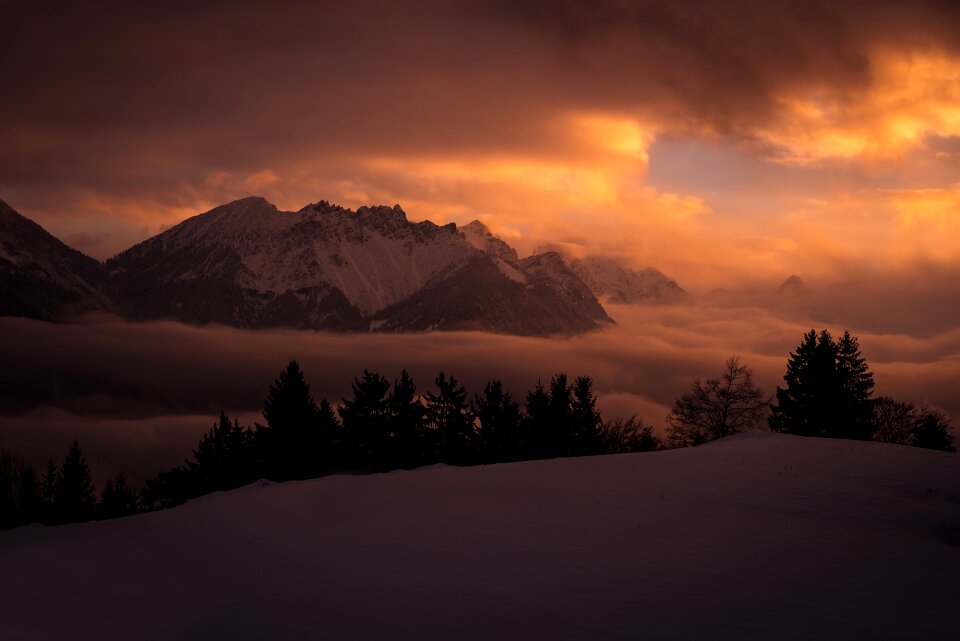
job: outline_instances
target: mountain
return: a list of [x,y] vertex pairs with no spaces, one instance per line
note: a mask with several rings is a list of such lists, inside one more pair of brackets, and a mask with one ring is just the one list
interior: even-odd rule
[[99,262],[67,246],[46,231],[39,225],[21,215],[0,199],[0,316],[23,316],[44,320],[57,320],[88,311],[109,309],[110,304],[103,292],[104,274]]
[[593,256],[582,259],[575,259],[570,262],[571,269],[588,285],[595,296],[614,304],[653,303],[673,303],[683,298],[685,292],[676,282],[657,269],[647,268],[638,271],[623,265],[614,259],[600,256]]
[[124,315],[137,319],[173,318],[194,323],[219,323],[241,327],[293,327],[348,331],[480,330],[526,335],[571,334],[592,330],[611,320],[586,285],[557,256],[548,254],[519,260],[515,252],[476,221],[460,230],[453,224],[438,226],[429,221],[410,223],[401,207],[362,207],[354,211],[322,201],[295,212],[282,212],[262,198],[249,198],[226,204],[188,220],[119,254],[106,263],[112,293]]

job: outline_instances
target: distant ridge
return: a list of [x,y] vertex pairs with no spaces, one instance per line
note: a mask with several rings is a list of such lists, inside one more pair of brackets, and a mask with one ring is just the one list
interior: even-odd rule
[[102,264],[71,249],[3,203],[0,209],[0,286],[4,295],[0,314],[59,320],[87,311],[104,310],[135,320],[173,319],[191,323],[214,323],[247,328],[284,327],[353,332],[417,332],[435,330],[474,330],[523,335],[570,335],[591,331],[612,322],[593,292],[559,255],[549,252],[520,260],[515,251],[476,220],[460,229],[453,223],[441,226],[428,221],[410,223],[400,205],[361,207],[355,211],[322,201],[293,212],[282,212],[263,198],[251,197],[231,202],[189,219],[118,254]]

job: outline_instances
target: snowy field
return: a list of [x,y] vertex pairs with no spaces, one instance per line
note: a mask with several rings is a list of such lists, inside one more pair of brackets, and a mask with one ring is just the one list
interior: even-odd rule
[[687,450],[463,468],[442,467],[369,476],[343,476],[281,484],[261,484],[196,500],[181,508],[114,521],[49,528],[33,526],[0,534],[0,638],[5,639],[677,639],[960,639],[960,456],[881,444],[760,434],[742,436]]

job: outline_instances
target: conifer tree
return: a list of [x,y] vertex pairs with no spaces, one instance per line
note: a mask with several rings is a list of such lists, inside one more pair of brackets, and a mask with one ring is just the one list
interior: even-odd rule
[[75,522],[88,520],[93,517],[96,503],[93,484],[89,467],[77,440],[72,445],[60,468],[55,489],[54,498],[55,519],[60,522]]
[[486,384],[483,395],[475,395],[473,408],[479,423],[477,438],[480,462],[491,463],[518,460],[520,455],[520,422],[521,416],[520,407],[504,389],[501,380],[491,380]]
[[548,423],[545,433],[545,456],[550,457],[561,456],[570,454],[573,446],[572,391],[565,373],[558,373],[551,380],[549,391],[549,399],[547,416]]
[[[237,421],[232,422],[222,411],[218,422],[204,435],[193,453],[195,462],[187,461],[186,466],[195,476],[198,484],[203,492],[209,492],[236,488],[256,480],[255,460],[253,451],[254,437],[250,431],[240,427]],[[295,434],[288,431],[285,435]]]
[[6,529],[17,525],[16,502],[15,490],[17,479],[17,459],[13,453],[0,447],[0,529]]
[[873,423],[874,405],[876,401],[871,398],[874,386],[873,375],[861,353],[857,339],[845,331],[843,335],[837,343],[837,369],[843,391],[843,400],[839,410],[841,415],[836,436],[845,438],[870,439],[874,430]]
[[475,434],[475,418],[467,401],[467,392],[452,374],[449,378],[441,371],[435,380],[437,393],[430,392],[426,393],[426,410],[429,425],[434,429],[438,439],[440,460],[445,463],[461,465],[473,462],[472,452]]
[[827,330],[806,332],[796,352],[791,353],[784,378],[786,388],[777,387],[777,404],[773,406],[769,422],[771,429],[800,435],[848,438],[870,438],[873,422],[872,376],[860,352],[857,340],[847,333],[836,343]]
[[99,517],[105,519],[122,517],[135,514],[137,510],[137,501],[136,496],[128,484],[124,473],[120,471],[115,477],[108,478],[101,493],[100,503],[98,507]]
[[524,406],[525,412],[521,422],[522,432],[522,457],[525,460],[549,457],[550,403],[550,396],[539,380],[534,389],[527,393]]
[[601,441],[600,437],[602,422],[601,414],[597,408],[597,397],[592,391],[592,379],[586,375],[577,378],[573,386],[573,401],[571,406],[572,436],[573,448],[568,452],[572,455],[588,455],[600,453]]
[[263,414],[267,426],[257,426],[256,437],[261,460],[260,464],[264,475],[275,480],[299,479],[317,475],[328,456],[324,450],[331,437],[329,421],[329,416],[322,415],[310,392],[310,388],[297,361],[292,360],[270,387],[264,403]]
[[389,381],[379,374],[364,370],[362,377],[354,379],[352,386],[353,396],[351,400],[343,399],[338,412],[343,423],[344,435],[349,447],[354,465],[379,470],[387,469],[391,457],[390,448],[392,444],[391,431],[391,423],[387,397],[390,387]]
[[391,436],[393,440],[393,460],[392,467],[411,468],[418,466],[425,461],[429,449],[424,429],[425,409],[417,396],[414,382],[406,370],[403,370],[399,379],[395,381],[387,400]]
[[31,465],[24,463],[21,467],[18,475],[16,489],[17,515],[19,523],[24,524],[33,523],[42,520],[43,514],[39,480],[35,468]]

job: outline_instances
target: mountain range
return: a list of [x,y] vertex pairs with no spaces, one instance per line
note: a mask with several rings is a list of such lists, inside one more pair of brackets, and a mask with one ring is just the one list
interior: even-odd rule
[[550,251],[520,259],[516,251],[477,220],[461,227],[409,221],[400,206],[360,207],[355,211],[322,201],[293,212],[283,212],[262,198],[251,197],[229,203],[190,218],[102,263],[73,250],[0,200],[0,314],[55,320],[99,309],[134,320],[174,319],[195,324],[215,323],[244,328],[288,327],[338,331],[404,332],[438,330],[474,330],[523,335],[578,334],[612,323],[599,298],[618,303],[669,301],[683,292],[677,284],[656,270],[635,271],[602,257],[572,260]]

